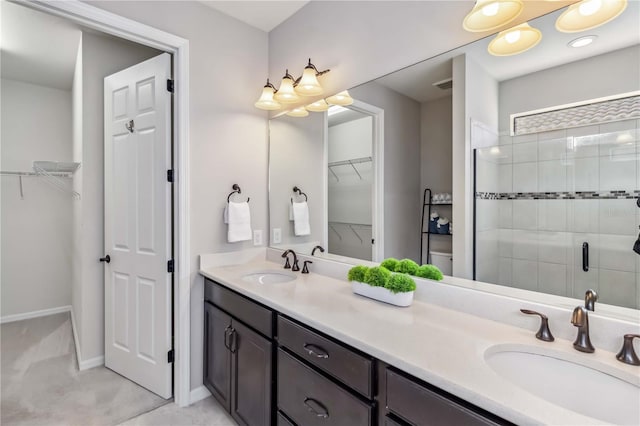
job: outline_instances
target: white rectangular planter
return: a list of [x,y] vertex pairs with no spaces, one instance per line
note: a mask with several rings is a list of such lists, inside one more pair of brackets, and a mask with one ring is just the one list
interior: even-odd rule
[[414,292],[394,293],[383,287],[374,287],[362,282],[352,281],[352,291],[356,294],[394,305],[405,307],[411,305],[413,300]]

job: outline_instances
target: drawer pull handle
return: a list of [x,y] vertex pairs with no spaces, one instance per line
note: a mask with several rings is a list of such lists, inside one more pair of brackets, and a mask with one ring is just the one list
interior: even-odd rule
[[317,358],[329,359],[329,354],[322,348],[318,346],[311,344],[304,344],[303,347],[308,353],[308,354]]
[[323,404],[316,400],[311,398],[306,397],[304,401],[305,405],[311,413],[312,413],[317,417],[325,419],[329,417],[329,413],[327,409]]

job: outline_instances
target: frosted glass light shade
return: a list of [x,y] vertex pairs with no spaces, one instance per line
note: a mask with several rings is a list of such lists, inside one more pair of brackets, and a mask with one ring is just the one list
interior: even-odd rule
[[275,91],[272,85],[268,84],[264,86],[261,96],[258,101],[254,104],[257,108],[265,110],[277,110],[281,108],[281,104],[274,100],[274,93]]
[[283,103],[296,103],[299,99],[299,95],[295,92],[293,84],[294,84],[294,80],[287,74],[282,80],[281,84],[277,92],[275,93],[274,98],[277,101]]
[[309,115],[309,112],[303,107],[297,107],[286,113],[287,116],[296,117],[305,117]]
[[347,106],[353,104],[354,101],[349,94],[347,90],[345,90],[327,98],[326,99],[326,100],[329,104],[334,105]]
[[330,105],[323,99],[320,100],[312,103],[306,106],[305,105],[306,110],[314,112],[321,112],[326,111],[329,109]]
[[583,0],[568,7],[558,18],[555,25],[557,30],[561,32],[570,33],[579,32],[595,28],[611,21],[621,14],[627,8],[627,0]]
[[542,33],[537,29],[530,27],[528,23],[524,23],[499,33],[490,43],[488,47],[489,53],[495,56],[508,56],[518,54],[530,49],[537,45],[542,40]]
[[482,32],[496,29],[512,21],[518,17],[523,9],[523,0],[477,0],[474,7],[465,18],[463,22],[463,28],[468,31],[473,32]]
[[301,78],[298,84],[295,88],[295,90],[299,95],[306,96],[314,96],[322,94],[323,90],[317,78],[316,74],[316,70],[311,66],[307,66],[304,70]]

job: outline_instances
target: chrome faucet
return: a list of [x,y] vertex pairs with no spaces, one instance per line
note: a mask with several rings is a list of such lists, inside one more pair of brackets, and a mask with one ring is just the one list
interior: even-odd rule
[[578,328],[578,333],[576,339],[573,344],[574,348],[579,351],[588,353],[592,353],[596,350],[591,343],[589,335],[589,331],[588,310],[582,306],[578,306],[573,311],[571,319],[571,323]]
[[[297,257],[295,253],[292,249],[288,249],[283,253],[281,257],[286,259],[286,261],[284,267],[285,269],[289,269],[289,268],[293,271],[298,271],[300,270]],[[289,253],[293,255],[293,265],[291,266],[289,262],[289,256],[288,258]]]
[[319,245],[318,245],[314,247],[311,253],[311,256],[314,256],[316,251],[317,250],[318,250],[322,253],[326,252],[325,251],[323,247]]

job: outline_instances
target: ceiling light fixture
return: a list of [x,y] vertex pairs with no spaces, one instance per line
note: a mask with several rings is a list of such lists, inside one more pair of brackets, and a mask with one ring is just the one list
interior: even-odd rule
[[483,32],[496,29],[512,21],[518,17],[522,11],[524,5],[522,0],[477,0],[474,7],[465,18],[463,22],[463,28],[468,31],[473,32]]
[[276,91],[275,87],[269,81],[267,78],[267,82],[263,89],[262,94],[259,99],[254,105],[258,108],[266,110],[277,110],[281,108],[281,104],[274,100],[274,94]]
[[597,37],[596,35],[588,35],[590,36],[585,36],[577,38],[569,42],[568,45],[570,47],[577,48],[584,47],[594,42]]
[[329,72],[329,69],[318,71],[315,65],[309,60],[303,71],[302,76],[296,79],[286,70],[285,74],[278,89],[276,89],[267,79],[267,84],[263,89],[261,97],[254,105],[258,108],[268,110],[276,110],[281,108],[281,104],[290,104],[298,102],[301,96],[316,96],[323,93],[323,89],[317,77]]
[[354,100],[349,94],[347,90],[338,93],[330,97],[326,98],[327,103],[334,105],[347,106],[353,104]]
[[300,106],[302,107],[297,107],[286,113],[287,116],[296,117],[305,117],[309,115],[309,113],[305,108],[305,107]]
[[542,40],[542,34],[539,30],[532,27],[527,23],[524,23],[501,32],[491,41],[488,47],[489,53],[495,56],[508,56],[518,54],[528,50],[537,45]]
[[330,105],[323,99],[322,99],[305,106],[306,110],[314,112],[322,112],[327,111],[330,107]]
[[583,0],[568,7],[558,18],[555,25],[558,31],[568,33],[579,32],[595,28],[611,21],[621,14],[627,7],[627,0]]

